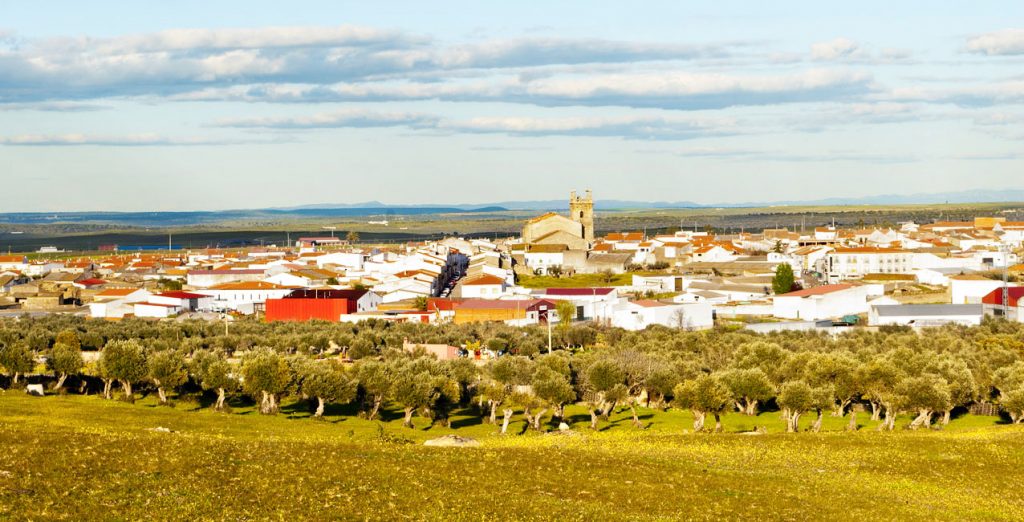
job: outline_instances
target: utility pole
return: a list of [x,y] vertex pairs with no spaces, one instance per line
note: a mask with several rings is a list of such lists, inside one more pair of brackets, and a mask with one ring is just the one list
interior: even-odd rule
[[548,354],[552,353],[552,336],[551,315],[551,311],[549,308],[547,315],[547,322],[548,344]]
[[1003,317],[1008,319],[1009,303],[1008,281],[1009,253],[1010,249],[1004,244],[1001,244],[1000,250],[1003,254],[1003,278],[1002,297]]

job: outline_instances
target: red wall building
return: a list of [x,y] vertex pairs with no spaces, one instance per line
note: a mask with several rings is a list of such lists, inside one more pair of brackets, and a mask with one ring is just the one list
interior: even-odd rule
[[346,299],[287,298],[282,299],[268,299],[265,304],[265,317],[267,321],[305,321],[317,319],[334,322],[338,322],[341,315],[349,313],[350,301]]

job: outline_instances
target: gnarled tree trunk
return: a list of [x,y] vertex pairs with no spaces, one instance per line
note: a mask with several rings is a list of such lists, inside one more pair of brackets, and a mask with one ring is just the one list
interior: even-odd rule
[[506,407],[503,411],[503,418],[501,430],[500,434],[506,434],[507,430],[511,417],[515,410]]
[[592,407],[589,411],[591,417],[591,421],[590,428],[593,430],[598,430],[599,411]]
[[493,425],[493,424],[497,424],[497,407],[498,405],[496,401],[489,401],[490,406],[489,423]]
[[639,418],[637,410],[635,404],[631,403],[630,407],[632,415],[632,423],[634,427],[638,428],[642,428],[642,423]]
[[799,426],[799,418],[801,414],[797,412],[790,412],[788,421],[787,422],[787,432],[793,433],[798,432]]
[[323,397],[317,397],[318,404],[314,416],[316,418],[321,418],[324,412],[325,408],[325,401]]
[[943,417],[941,423],[943,426],[948,425],[951,419],[951,409],[948,409],[944,411]]
[[215,406],[215,411],[219,412],[224,410],[225,403],[226,397],[226,390],[223,388],[217,388],[218,397]]
[[105,378],[103,380],[104,386],[103,393],[104,399],[112,399],[112,391],[113,379]]
[[715,431],[716,433],[720,433],[723,431],[723,427],[721,421],[720,415],[717,411],[715,414],[714,412],[715,424],[716,422]]
[[66,379],[67,379],[67,373],[63,372],[59,375],[59,376],[57,381],[54,387],[54,390],[58,390],[62,389]]
[[751,416],[755,416],[757,414],[757,410],[758,400],[747,400],[746,405],[743,411],[745,415]]
[[374,420],[378,413],[380,409],[382,402],[382,397],[378,395],[379,396],[374,396],[373,402],[370,411],[368,415],[368,420]]
[[817,416],[815,420],[810,429],[810,431],[815,432],[820,432],[823,420],[824,409],[817,409]]
[[121,381],[122,386],[126,401],[133,402],[134,398],[130,381]]
[[548,412],[547,408],[542,408],[533,418],[533,428],[538,431],[543,430],[541,425],[544,415]]
[[847,431],[857,431],[858,427],[856,418],[857,418],[857,410],[850,410],[850,420],[846,428]]
[[416,408],[410,407],[404,407],[404,419],[403,426],[407,428],[414,428],[412,420],[413,414]]
[[703,431],[704,427],[706,414],[705,412],[693,411],[694,419],[693,426],[694,432],[699,432]]
[[912,421],[910,425],[910,429],[916,429],[922,426],[929,429],[931,422],[931,418],[932,412],[928,409],[920,409],[917,417]]
[[871,406],[872,410],[871,420],[876,421],[880,420],[881,416],[881,409],[879,403],[875,401],[870,401]]

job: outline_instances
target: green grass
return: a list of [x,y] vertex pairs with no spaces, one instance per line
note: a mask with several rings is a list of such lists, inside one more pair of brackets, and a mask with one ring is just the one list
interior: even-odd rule
[[[583,409],[569,408],[568,415],[577,422],[575,435],[536,434],[502,436],[467,411],[455,418],[456,433],[480,439],[481,448],[431,448],[413,443],[451,432],[417,418],[417,430],[401,429],[397,411],[389,411],[383,424],[350,417],[348,409],[331,408],[323,421],[310,419],[303,403],[291,404],[278,416],[259,416],[248,407],[237,407],[232,414],[217,414],[191,403],[159,408],[149,397],[133,405],[81,396],[30,397],[10,391],[0,397],[0,519],[139,520],[387,519],[444,520],[816,519],[1015,520],[1024,510],[1019,463],[1024,451],[1024,428],[997,424],[997,418],[970,416],[957,418],[943,431],[877,433],[868,421],[859,433],[841,433],[846,419],[826,417],[825,433],[784,434],[776,411],[752,418],[731,414],[723,418],[729,432],[766,426],[768,435],[685,433],[692,418],[685,412],[641,411],[650,428],[640,431],[629,426],[628,411],[618,413],[598,433],[588,431]],[[524,425],[517,420],[509,430],[517,435]],[[173,434],[150,431],[157,426],[171,428]],[[381,425],[388,437],[377,436]]]
[[610,281],[605,274],[578,274],[571,276],[558,277],[546,276],[532,276],[526,275],[518,277],[518,284],[526,288],[570,288],[593,287],[627,286],[632,284],[632,273],[625,273],[612,275]]

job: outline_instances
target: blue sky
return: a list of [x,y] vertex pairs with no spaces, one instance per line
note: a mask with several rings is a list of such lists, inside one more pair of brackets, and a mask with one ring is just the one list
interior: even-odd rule
[[563,198],[570,189],[592,188],[598,198],[738,202],[1024,187],[1024,3],[861,2],[843,6],[817,2],[589,2],[167,2],[4,2],[0,19],[0,177],[7,188],[3,211],[223,209],[379,200],[391,203],[462,203]]

